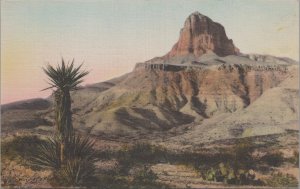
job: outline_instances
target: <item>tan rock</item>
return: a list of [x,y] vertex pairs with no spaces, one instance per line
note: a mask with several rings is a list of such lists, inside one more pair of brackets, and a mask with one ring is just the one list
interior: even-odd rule
[[198,12],[195,12],[188,17],[185,22],[184,26],[181,30],[180,35],[178,42],[174,45],[172,49],[165,57],[184,56],[190,54],[192,54],[198,57],[204,54],[209,51],[214,51],[217,55],[222,56],[233,55],[239,53],[239,51],[234,45],[232,40],[227,37],[224,27],[220,24],[213,21],[208,17],[203,15]]

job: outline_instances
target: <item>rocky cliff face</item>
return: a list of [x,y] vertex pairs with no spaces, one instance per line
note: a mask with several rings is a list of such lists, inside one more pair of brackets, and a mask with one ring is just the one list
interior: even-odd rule
[[184,26],[181,30],[180,35],[178,42],[174,45],[172,49],[165,57],[184,56],[191,54],[198,57],[204,54],[209,51],[213,51],[215,53],[220,56],[235,55],[240,52],[234,45],[232,40],[228,39],[227,35],[226,35],[224,27],[220,24],[213,21],[208,17],[203,15],[198,12],[195,12],[188,17],[185,22]]
[[124,80],[108,90],[98,95],[92,102],[77,106],[84,101],[80,98],[83,92],[79,91],[74,94],[74,105],[79,111],[78,122],[84,122],[84,125],[91,127],[91,133],[114,131],[118,131],[126,132],[134,130],[167,130],[177,126],[194,122],[199,123],[203,120],[211,118],[221,113],[232,113],[243,109],[247,107],[262,95],[265,91],[276,86],[287,77],[289,71],[275,70],[247,70],[238,65],[230,67],[221,67],[201,69],[194,68],[194,69],[174,71],[139,69],[128,75]]

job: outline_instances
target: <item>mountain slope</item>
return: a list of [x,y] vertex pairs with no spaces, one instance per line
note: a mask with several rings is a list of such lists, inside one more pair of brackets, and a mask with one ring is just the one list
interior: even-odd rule
[[267,90],[255,101],[246,108],[231,114],[221,114],[211,119],[207,120],[200,125],[198,125],[183,135],[170,139],[170,143],[186,143],[187,141],[191,144],[195,145],[196,144],[239,137],[244,137],[264,135],[269,135],[287,132],[289,130],[299,130],[298,126],[299,116],[299,88],[298,84],[299,78],[299,66],[292,66],[290,70],[288,77],[276,87]]

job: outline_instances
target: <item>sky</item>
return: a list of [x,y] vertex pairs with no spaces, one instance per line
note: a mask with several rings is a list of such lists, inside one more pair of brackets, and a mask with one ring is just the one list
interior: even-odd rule
[[254,53],[288,57],[299,60],[299,0],[293,0],[104,0],[42,0],[1,0],[1,104],[26,99],[49,96],[52,91],[40,91],[47,87],[47,78],[41,68],[48,64],[55,65],[60,62],[62,57],[66,60],[75,59],[75,64],[79,65],[84,62],[84,69],[89,70],[90,74],[85,79],[84,85],[104,81],[122,75],[131,71],[136,63],[145,61],[157,56],[162,56],[168,52],[178,39],[180,30],[185,20],[191,13],[198,11],[224,26],[228,37],[233,39],[235,45],[244,53]]

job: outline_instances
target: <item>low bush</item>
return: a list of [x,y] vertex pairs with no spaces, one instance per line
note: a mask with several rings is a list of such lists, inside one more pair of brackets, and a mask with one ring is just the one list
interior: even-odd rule
[[253,139],[249,138],[244,138],[237,140],[232,152],[231,152],[233,155],[234,156],[233,161],[233,165],[232,165],[235,170],[240,169],[253,169],[255,164],[255,160],[253,159],[252,154],[254,152],[255,146]]
[[119,151],[115,155],[121,166],[119,171],[123,174],[127,174],[129,170],[134,166],[132,165],[143,164],[155,163],[157,162],[166,161],[167,151],[163,148],[146,143],[137,143],[131,147],[125,146]]
[[227,184],[246,185],[263,185],[262,181],[258,180],[255,180],[255,175],[253,170],[242,170],[244,169],[235,170],[228,164],[220,163],[218,167],[214,168],[212,167],[206,171],[203,175],[205,180],[211,181],[222,182]]
[[140,169],[134,174],[134,180],[132,181],[137,182],[153,182],[158,178],[156,174],[150,169],[146,166],[142,166],[144,167]]
[[262,156],[260,160],[263,162],[267,163],[270,167],[271,166],[277,167],[281,165],[284,161],[283,153],[278,151],[274,152],[270,152],[263,156]]
[[1,143],[1,156],[3,159],[16,160],[21,163],[24,164],[30,159],[31,155],[38,145],[44,142],[43,140],[38,137],[34,135],[28,135],[24,136],[17,136],[11,140],[9,141],[5,141]]
[[299,151],[294,151],[293,155],[294,163],[298,168],[299,166]]
[[299,151],[294,151],[293,154],[293,156],[287,159],[287,161],[293,164],[294,164],[295,167],[299,167]]
[[149,144],[150,143],[136,143],[136,144],[129,148],[125,149],[125,153],[126,151],[131,157],[131,158],[140,162],[143,162],[148,163],[162,161],[166,159],[167,151],[167,150],[162,147]]
[[267,186],[276,187],[297,187],[298,185],[298,180],[293,176],[289,174],[277,173],[273,173],[271,177],[272,178],[267,179],[265,182]]

